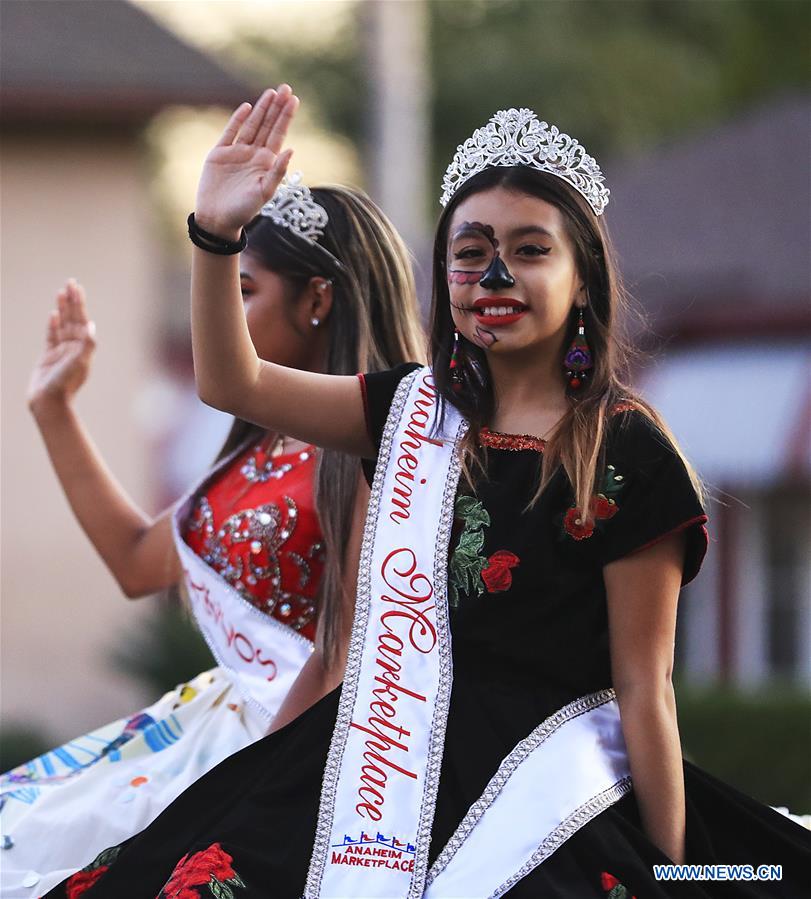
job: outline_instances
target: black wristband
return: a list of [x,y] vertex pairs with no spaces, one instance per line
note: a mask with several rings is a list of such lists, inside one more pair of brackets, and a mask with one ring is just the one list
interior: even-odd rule
[[233,255],[241,253],[247,245],[247,235],[243,227],[239,240],[231,241],[224,239],[204,230],[198,224],[192,211],[187,220],[189,237],[193,244],[205,251],[220,255]]

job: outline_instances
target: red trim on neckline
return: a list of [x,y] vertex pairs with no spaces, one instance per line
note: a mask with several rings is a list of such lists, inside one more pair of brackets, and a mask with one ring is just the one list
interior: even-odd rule
[[[534,435],[524,434],[514,434],[505,432],[493,431],[485,426],[480,431],[479,444],[491,448],[517,451],[524,450],[532,450],[543,453],[547,441]],[[632,401],[625,401],[614,404],[608,412],[613,415],[628,411],[639,411],[638,405]]]
[[532,450],[538,452],[543,452],[547,441],[535,436],[526,434],[520,435],[494,431],[484,426],[480,431],[479,438],[480,445],[495,449],[512,450],[510,451]]
[[621,401],[616,403],[610,408],[609,413],[611,415],[616,415],[628,411],[641,411],[641,410],[637,403],[631,400]]

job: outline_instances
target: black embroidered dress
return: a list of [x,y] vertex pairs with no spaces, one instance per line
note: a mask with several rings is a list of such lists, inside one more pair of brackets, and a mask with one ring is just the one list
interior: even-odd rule
[[[607,614],[602,566],[679,531],[686,531],[683,583],[697,575],[706,547],[706,518],[682,462],[664,437],[637,410],[618,408],[611,419],[605,480],[593,501],[594,526],[586,525],[574,505],[566,475],[558,473],[534,509],[523,511],[538,481],[541,442],[485,432],[488,479],[478,484],[475,496],[458,495],[449,565],[449,593],[453,664],[453,687],[431,849],[432,862],[507,754],[541,722],[570,701],[611,685]],[[226,760],[186,791],[152,825],[73,884],[61,885],[53,895],[144,899],[220,895],[243,899],[297,899],[302,895],[314,838],[321,782],[340,696],[339,687],[286,727]],[[598,815],[506,894],[517,899],[659,899],[663,897],[782,897],[800,899],[811,870],[811,834],[792,822],[685,761],[688,862],[702,864],[783,865],[780,882],[657,882],[651,866],[669,861],[643,834],[633,792]],[[415,367],[409,365],[362,378],[370,431],[377,446],[391,401],[400,379]]]

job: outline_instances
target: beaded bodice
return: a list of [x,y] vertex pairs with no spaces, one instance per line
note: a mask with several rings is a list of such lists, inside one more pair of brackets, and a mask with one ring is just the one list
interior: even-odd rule
[[215,477],[195,499],[184,535],[186,542],[206,563],[253,605],[311,639],[315,637],[316,598],[324,567],[323,539],[314,504],[314,478],[316,455],[314,447],[274,457],[260,444],[250,447]]

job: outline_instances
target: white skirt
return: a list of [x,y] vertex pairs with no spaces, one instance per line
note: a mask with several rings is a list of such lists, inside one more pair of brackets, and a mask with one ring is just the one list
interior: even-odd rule
[[129,719],[121,719],[74,740],[0,776],[0,894],[3,899],[35,899],[95,859],[103,849],[119,844],[148,826],[183,790],[228,756],[256,741],[267,731],[268,721],[243,701],[228,671],[218,667],[197,676]]

